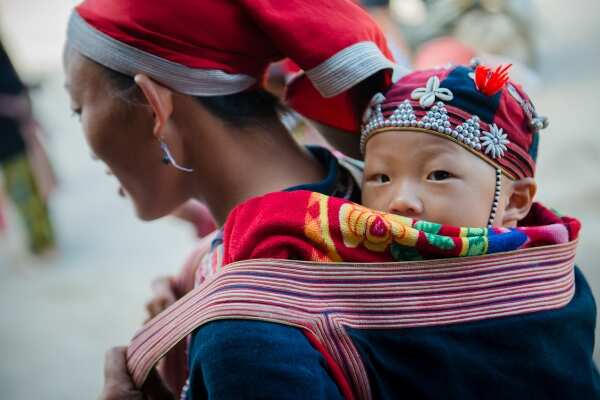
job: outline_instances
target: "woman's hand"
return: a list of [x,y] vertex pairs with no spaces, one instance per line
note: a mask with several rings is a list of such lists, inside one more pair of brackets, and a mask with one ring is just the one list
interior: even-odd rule
[[175,292],[173,289],[171,277],[167,276],[157,277],[151,284],[153,295],[151,300],[147,302],[145,307],[148,312],[149,316],[145,322],[147,322],[174,303],[177,299]]
[[105,379],[103,390],[98,400],[174,400],[175,397],[164,384],[155,369],[151,371],[142,389],[136,388],[127,369],[126,360],[126,347],[115,347],[106,352],[104,373]]

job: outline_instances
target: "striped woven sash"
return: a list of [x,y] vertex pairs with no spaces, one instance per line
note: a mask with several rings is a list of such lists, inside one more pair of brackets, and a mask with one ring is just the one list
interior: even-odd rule
[[323,263],[268,259],[247,260],[229,265],[153,319],[136,334],[128,348],[128,367],[135,384],[141,386],[152,368],[171,348],[201,325],[220,319],[243,319],[269,321],[309,330],[322,344],[341,368],[356,398],[368,400],[371,396],[367,374],[358,352],[346,332],[345,327],[364,329],[400,328],[442,325],[516,315],[560,308],[568,304],[574,294],[574,264],[576,240],[568,243],[467,258],[375,264]]

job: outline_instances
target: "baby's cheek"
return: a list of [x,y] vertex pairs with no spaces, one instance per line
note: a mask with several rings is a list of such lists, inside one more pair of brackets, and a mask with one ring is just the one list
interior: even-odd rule
[[425,200],[424,209],[424,214],[422,218],[430,221],[453,226],[466,227],[481,227],[486,225],[491,205],[491,201],[481,198],[478,194],[468,190],[457,190],[447,187],[445,192],[437,193],[430,193]]
[[377,190],[368,184],[364,184],[362,189],[362,193],[361,204],[366,207],[372,209],[380,211],[387,211],[384,205],[385,202],[383,193],[379,193],[382,191]]

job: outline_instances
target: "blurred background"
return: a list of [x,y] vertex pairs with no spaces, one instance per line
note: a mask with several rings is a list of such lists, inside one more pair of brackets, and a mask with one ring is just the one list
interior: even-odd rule
[[[61,56],[69,10],[78,2],[67,0],[0,0],[0,39],[22,81],[29,86],[30,103],[25,103],[27,157],[38,188],[39,212],[32,217],[18,200],[8,164],[0,166],[0,265],[0,399],[75,399],[97,395],[102,387],[103,352],[112,345],[125,344],[145,318],[144,305],[151,295],[150,283],[155,276],[176,273],[198,239],[194,226],[172,217],[146,224],[137,220],[127,199],[118,196],[118,184],[90,154],[77,120],[71,115],[61,67]],[[382,1],[371,0],[369,10],[387,31],[400,63],[416,66],[435,65],[453,57],[463,58],[477,55],[487,63],[514,62],[513,79],[523,82],[541,114],[550,117],[550,127],[542,132],[537,177],[539,185],[538,200],[584,221],[578,261],[597,297],[600,293],[600,269],[595,264],[600,258],[600,138],[595,116],[599,106],[600,80],[597,75],[600,65],[600,3],[596,0],[576,0],[567,4],[560,0],[396,0],[385,6]],[[0,118],[16,104],[0,93]],[[295,133],[302,140],[313,140],[309,134]],[[45,228],[39,239],[39,230],[39,220]],[[50,163],[54,174],[43,172]],[[37,221],[33,229],[26,222],[31,219]],[[598,348],[595,359],[600,360]]]

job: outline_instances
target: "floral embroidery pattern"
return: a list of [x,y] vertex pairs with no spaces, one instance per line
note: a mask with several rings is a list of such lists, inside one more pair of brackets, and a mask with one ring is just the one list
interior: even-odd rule
[[344,244],[346,247],[355,248],[362,244],[369,250],[380,252],[384,252],[393,241],[407,246],[415,246],[418,238],[418,232],[411,228],[412,224],[412,220],[404,217],[378,212],[353,203],[348,203],[341,206],[339,213],[339,220]]

